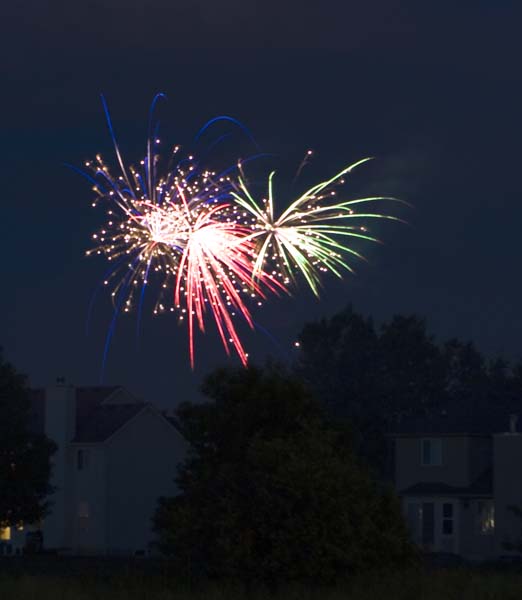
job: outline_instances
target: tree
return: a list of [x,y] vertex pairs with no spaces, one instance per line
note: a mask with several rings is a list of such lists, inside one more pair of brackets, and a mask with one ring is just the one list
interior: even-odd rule
[[414,315],[410,316],[395,315],[390,322],[383,324],[379,338],[379,377],[382,401],[379,407],[389,424],[396,424],[398,420],[406,416],[424,415],[440,405],[445,398],[445,382],[446,370],[443,355],[433,339],[427,332],[425,320]]
[[373,321],[358,314],[350,307],[329,319],[324,319],[317,323],[307,324],[299,336],[300,354],[296,367],[297,372],[327,407],[330,413],[336,416],[344,416],[357,421],[380,414],[386,422],[393,422],[406,415],[422,413],[438,402],[444,393],[445,379],[445,365],[443,357],[432,337],[427,334],[425,321],[415,316],[396,316],[388,323],[384,323],[379,331],[375,331]]
[[457,339],[453,338],[443,344],[442,351],[446,367],[446,393],[450,407],[458,407],[465,412],[479,408],[483,409],[488,400],[488,392],[490,388],[488,377],[488,370],[483,356],[471,342],[464,343]]
[[511,366],[501,358],[486,360],[473,343],[460,341],[454,338],[439,344],[428,334],[425,321],[417,316],[396,316],[376,330],[372,320],[356,313],[350,306],[331,318],[305,325],[299,337],[300,353],[294,370],[319,399],[331,418],[345,427],[351,427],[356,452],[382,477],[391,477],[392,451],[385,434],[396,427],[406,417],[434,417],[443,411],[471,420],[500,411],[519,413],[522,390],[522,365]]
[[353,311],[349,305],[345,310],[329,319],[307,324],[299,336],[300,352],[297,373],[321,401],[331,415],[338,416],[348,416],[353,420],[360,420],[369,412],[376,412],[380,394],[380,387],[376,372],[379,368],[378,351],[378,337],[371,319],[367,319]]
[[203,389],[211,401],[201,405],[185,404],[177,411],[178,427],[190,444],[191,452],[180,468],[177,481],[181,491],[180,496],[161,500],[154,521],[162,551],[177,558],[183,568],[203,568],[206,576],[240,578],[247,581],[262,580],[270,583],[293,580],[332,581],[341,576],[377,565],[382,566],[410,561],[415,557],[396,499],[390,491],[379,488],[356,459],[344,435],[327,424],[318,405],[297,380],[277,368],[220,369],[206,379]]
[[299,336],[300,354],[296,366],[296,372],[307,384],[334,419],[347,421],[353,428],[356,452],[382,475],[389,475],[389,445],[385,435],[404,416],[424,414],[444,398],[445,374],[445,362],[432,337],[427,334],[425,322],[416,316],[405,317],[397,316],[376,331],[372,320],[356,313],[349,305],[345,310],[329,319],[306,325]]
[[29,431],[29,401],[25,375],[18,373],[12,365],[4,360],[0,349],[0,527],[15,526],[22,523],[35,523],[45,515],[48,507],[46,498],[52,491],[49,481],[50,475],[50,458],[55,449],[55,444],[43,435]]

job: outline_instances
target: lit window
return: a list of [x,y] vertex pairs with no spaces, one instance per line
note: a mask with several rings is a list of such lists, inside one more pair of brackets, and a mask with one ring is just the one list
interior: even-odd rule
[[11,539],[11,528],[9,527],[0,527],[0,541],[10,541]]
[[484,535],[489,535],[494,533],[495,526],[495,522],[494,505],[492,501],[488,500],[489,501],[480,501],[477,503],[478,525],[478,533]]
[[422,465],[427,466],[440,466],[442,463],[442,441],[439,439],[421,439],[421,461]]

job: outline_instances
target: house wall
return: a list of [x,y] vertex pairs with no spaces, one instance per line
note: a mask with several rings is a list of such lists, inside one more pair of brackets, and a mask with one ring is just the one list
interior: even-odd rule
[[447,437],[442,437],[442,464],[438,466],[422,466],[421,453],[421,437],[397,437],[395,444],[395,459],[396,487],[400,490],[420,482],[442,482],[455,486],[465,486],[470,484],[470,466],[469,462],[470,450],[470,438],[463,436]]
[[474,436],[469,438],[469,452],[468,457],[470,482],[472,482],[485,472],[484,471],[492,466],[493,458],[493,440],[491,436]]
[[506,555],[511,553],[503,548],[503,541],[520,541],[522,537],[522,520],[511,513],[508,509],[508,505],[516,505],[522,508],[522,478],[520,474],[520,465],[522,465],[522,433],[505,433],[503,434],[495,435],[493,439],[494,475],[493,479],[495,503],[495,536],[496,548],[499,555]]
[[126,425],[109,440],[106,445],[107,517],[107,548],[110,553],[133,553],[137,551],[147,551],[149,545],[154,539],[151,520],[156,509],[158,497],[176,495],[177,489],[173,480],[176,474],[177,463],[184,458],[186,444],[180,434],[160,415],[152,409],[146,409]]
[[[81,445],[74,445],[69,448],[69,456],[71,479],[71,500],[68,516],[70,546],[75,554],[106,554],[107,541],[106,537],[106,506],[107,502],[106,475],[107,468],[105,448],[103,444]],[[79,450],[88,453],[82,470],[78,469],[77,454]]]
[[26,526],[21,529],[18,529],[14,527],[0,528],[0,532],[4,535],[7,535],[8,539],[2,539],[3,536],[0,537],[0,556],[9,556],[22,554],[24,549],[25,543],[26,533],[34,528],[31,526]]
[[50,387],[46,389],[45,434],[57,444],[57,450],[52,459],[51,485],[55,486],[56,490],[49,498],[51,505],[51,512],[44,520],[42,529],[44,540],[44,544],[47,549],[60,549],[69,546],[67,524],[66,509],[70,503],[69,488],[66,484],[69,480],[70,475],[68,471],[69,465],[67,458],[68,444],[74,435],[76,412],[76,402],[75,387],[63,384]]
[[473,560],[481,560],[494,558],[496,553],[495,538],[494,534],[485,534],[480,532],[479,521],[479,499],[460,499],[460,541],[459,554],[468,559]]

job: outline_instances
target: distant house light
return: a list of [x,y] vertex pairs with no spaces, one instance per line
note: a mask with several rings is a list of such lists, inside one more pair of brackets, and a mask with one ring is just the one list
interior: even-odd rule
[[478,530],[479,534],[486,535],[490,535],[494,533],[495,527],[495,514],[493,501],[489,500],[479,501],[477,507],[478,518],[477,520]]
[[78,505],[78,517],[86,519],[89,518],[89,505],[87,501],[80,501]]
[[0,541],[10,541],[11,539],[11,528],[9,527],[0,527]]

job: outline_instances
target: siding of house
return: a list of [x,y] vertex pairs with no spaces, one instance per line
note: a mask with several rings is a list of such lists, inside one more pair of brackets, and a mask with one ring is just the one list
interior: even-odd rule
[[480,500],[474,499],[465,500],[460,500],[460,541],[459,554],[468,559],[475,560],[480,560],[494,557],[496,552],[495,539],[495,535],[481,533],[479,527],[479,504]]
[[45,407],[45,434],[57,444],[57,450],[52,459],[51,483],[56,489],[49,499],[52,504],[52,511],[45,519],[43,525],[44,542],[48,548],[61,549],[70,546],[70,532],[68,528],[67,511],[70,504],[70,488],[67,484],[70,478],[69,463],[67,459],[68,449],[68,444],[74,435],[76,414],[76,403],[75,388],[68,385],[57,385],[46,389],[47,399]]
[[522,520],[511,513],[508,509],[508,505],[516,505],[522,508],[522,478],[520,474],[520,465],[522,465],[522,433],[505,433],[494,436],[493,468],[494,476],[493,480],[495,501],[496,519],[496,550],[499,555],[510,553],[503,548],[503,542],[510,541],[520,541],[522,537]]
[[[418,483],[440,483],[458,487],[465,487],[470,485],[492,465],[493,455],[493,444],[491,436],[441,435],[443,436],[408,436],[396,438],[396,488],[400,491]],[[452,497],[455,503],[457,543],[456,549],[459,554],[470,559],[494,558],[496,551],[495,535],[482,533],[479,527],[479,503],[482,499]],[[426,466],[421,463],[421,440],[429,437],[442,440],[442,464],[438,466]],[[434,502],[437,507],[444,500],[438,496],[419,498],[419,502]],[[406,511],[407,504],[413,499],[405,498],[403,503]]]
[[[70,546],[75,554],[102,554],[106,552],[106,515],[107,509],[106,486],[106,453],[104,445],[72,445],[69,450],[69,461],[71,488],[71,499],[68,517]],[[78,449],[88,453],[83,469],[78,470]]]
[[146,409],[123,427],[106,443],[107,533],[107,548],[110,553],[133,553],[137,551],[146,551],[150,542],[154,539],[151,520],[157,505],[158,496],[175,496],[177,490],[173,480],[176,474],[177,465],[183,458],[185,451],[185,442],[167,421],[152,409]]
[[491,436],[474,436],[469,438],[469,452],[468,456],[469,466],[468,464],[470,481],[472,482],[483,474],[485,470],[491,467],[493,455],[493,441]]
[[[420,482],[442,482],[454,486],[465,486],[470,484],[470,466],[469,462],[470,448],[470,438],[463,436],[442,437],[442,464],[438,466],[422,466],[421,455],[421,437],[398,437],[395,444],[396,486],[399,491]],[[425,437],[437,438],[437,436],[427,436]]]

